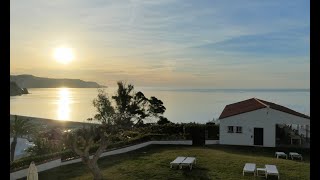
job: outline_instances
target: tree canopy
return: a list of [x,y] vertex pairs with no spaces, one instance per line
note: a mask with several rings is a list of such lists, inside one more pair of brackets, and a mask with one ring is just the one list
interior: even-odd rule
[[[95,106],[97,113],[94,117],[95,120],[99,121],[104,124],[110,125],[114,125],[119,128],[126,129],[138,124],[143,124],[143,120],[149,117],[152,118],[158,118],[164,113],[166,109],[164,106],[162,101],[153,96],[150,97],[150,99],[146,98],[144,94],[140,91],[136,92],[135,93],[133,84],[127,84],[124,82],[121,81],[117,82],[118,88],[115,94],[110,99],[104,91],[100,89],[97,98],[93,100],[93,105]],[[115,101],[113,104],[111,100]]]

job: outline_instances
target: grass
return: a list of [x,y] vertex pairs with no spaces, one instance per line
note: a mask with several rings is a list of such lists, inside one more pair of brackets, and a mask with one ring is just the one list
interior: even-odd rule
[[[222,146],[193,147],[187,146],[160,146],[154,145],[133,152],[112,156],[102,158],[97,161],[105,179],[124,179],[126,180],[145,179],[214,179],[218,180],[265,179],[259,177],[254,178],[252,174],[246,174],[242,177],[242,170],[245,163],[250,162],[256,163],[258,167],[262,167],[266,164],[273,164],[277,166],[281,179],[300,180],[305,180],[310,179],[310,165],[307,153],[302,155],[307,159],[301,162],[290,160],[274,158],[274,151],[252,148],[241,148]],[[44,179],[48,180],[55,179],[72,179],[89,180],[93,178],[86,166],[81,163],[77,163],[56,168],[39,173],[39,179]],[[168,164],[178,156],[193,156],[197,158],[197,163],[192,172],[186,168],[182,170],[170,168]],[[271,177],[267,179],[277,179],[277,176]]]

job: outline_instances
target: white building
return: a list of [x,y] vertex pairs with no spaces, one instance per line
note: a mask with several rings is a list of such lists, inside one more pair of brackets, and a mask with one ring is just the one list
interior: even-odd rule
[[[303,132],[305,136],[310,137],[309,131],[310,123],[310,117],[280,105],[255,98],[251,98],[243,101],[232,104],[227,105],[224,109],[219,118],[220,122],[220,141],[219,139],[220,144],[233,145],[258,146],[272,147],[276,147],[276,124],[284,125],[282,124],[291,125],[299,125],[299,127],[304,127],[307,132]],[[299,129],[301,132],[301,128]]]

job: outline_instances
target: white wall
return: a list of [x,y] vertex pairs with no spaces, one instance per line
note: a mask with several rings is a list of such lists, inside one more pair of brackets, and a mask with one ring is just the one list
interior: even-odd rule
[[205,140],[205,145],[219,144],[219,140]]
[[[292,115],[287,113],[272,109],[268,108],[259,109],[254,111],[248,112],[225,118],[220,120],[220,136],[219,134],[220,140],[220,144],[241,145],[245,145],[252,146],[254,138],[254,128],[263,128],[263,140],[264,146],[269,147],[275,147],[275,137],[276,133],[275,132],[276,124],[293,124],[310,125],[310,119],[308,119]],[[228,133],[228,126],[242,126],[242,133]],[[236,131],[236,127],[234,127],[234,132]]]

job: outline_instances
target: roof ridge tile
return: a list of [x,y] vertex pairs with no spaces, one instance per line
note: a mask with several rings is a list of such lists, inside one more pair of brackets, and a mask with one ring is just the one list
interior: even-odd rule
[[254,98],[256,101],[269,108],[270,108],[270,106],[260,101],[259,99],[255,98]]

